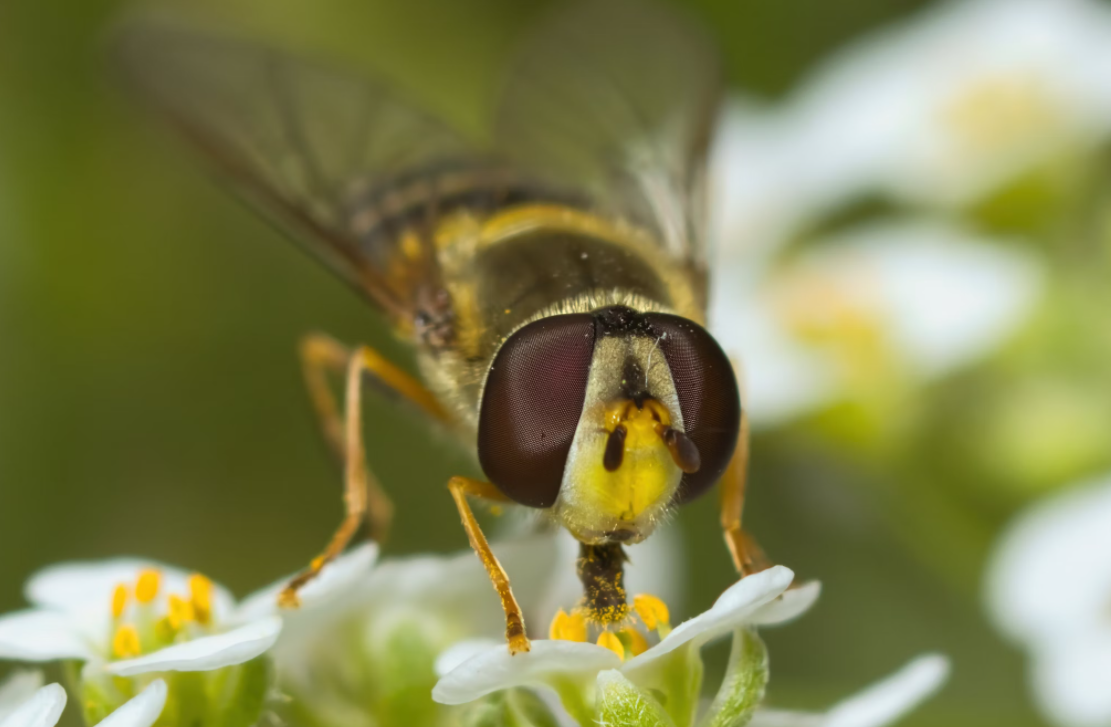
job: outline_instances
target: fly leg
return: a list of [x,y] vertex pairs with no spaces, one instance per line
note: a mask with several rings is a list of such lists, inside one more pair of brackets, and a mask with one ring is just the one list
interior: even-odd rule
[[[371,538],[380,542],[386,537],[393,512],[392,502],[367,466],[362,433],[362,388],[365,377],[379,389],[409,402],[437,420],[446,421],[446,415],[432,394],[418,381],[369,347],[363,346],[352,351],[328,336],[310,333],[303,341],[300,349],[305,383],[328,445],[344,465],[344,518],[322,553],[312,560],[309,567],[293,578],[279,596],[279,603],[286,607],[298,606],[298,591],[343,551],[366,517]],[[342,418],[328,380],[329,372],[346,372],[346,399]]]
[[723,477],[721,485],[721,522],[725,540],[737,571],[743,577],[766,569],[773,565],[757,542],[742,526],[742,518],[745,500],[749,454],[749,426],[747,414],[742,410],[737,447]]
[[507,574],[492,551],[472,511],[467,498],[471,497],[494,502],[508,502],[507,498],[495,487],[489,483],[456,476],[449,481],[448,488],[456,504],[471,546],[482,562],[492,583],[500,598],[506,619],[506,637],[510,654],[530,651],[531,646],[526,634],[522,611],[512,592]]

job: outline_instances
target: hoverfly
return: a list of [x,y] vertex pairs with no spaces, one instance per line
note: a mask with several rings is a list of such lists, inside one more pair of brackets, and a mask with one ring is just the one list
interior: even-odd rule
[[[205,157],[234,190],[312,252],[363,295],[417,351],[420,375],[413,377],[368,346],[349,348],[324,335],[307,336],[301,350],[308,389],[328,441],[345,463],[345,518],[325,550],[283,591],[282,603],[295,606],[299,589],[345,548],[366,517],[373,537],[381,538],[390,520],[391,502],[366,465],[359,407],[364,383],[411,403],[429,418],[453,430],[474,453],[488,481],[454,477],[447,483],[467,534],[503,602],[511,653],[530,649],[520,607],[470,508],[471,498],[539,509],[580,541],[585,618],[604,629],[630,614],[622,581],[623,545],[643,541],[672,510],[722,481],[722,525],[736,568],[743,575],[767,566],[760,550],[741,528],[748,431],[731,362],[705,328],[707,268],[704,222],[705,158],[719,98],[718,64],[703,37],[656,6],[617,0],[588,0],[562,8],[536,31],[513,61],[485,139],[468,139],[378,81],[270,48],[161,21],[133,21],[119,36],[120,59],[132,87]],[[331,393],[328,376],[347,376],[343,413]]]

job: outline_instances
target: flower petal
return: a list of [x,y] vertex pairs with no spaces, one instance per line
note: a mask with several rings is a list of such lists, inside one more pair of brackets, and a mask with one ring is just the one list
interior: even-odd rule
[[105,666],[109,673],[121,676],[132,676],[145,673],[167,671],[207,671],[246,662],[264,653],[275,643],[281,630],[282,620],[276,616],[245,625],[228,632],[174,645],[137,658],[110,663]]
[[891,676],[838,704],[827,712],[822,727],[878,727],[892,723],[936,691],[945,681],[949,672],[949,662],[944,656],[933,654],[919,657]]
[[0,617],[0,658],[34,662],[70,659],[88,660],[96,657],[93,648],[76,628],[73,620],[60,613],[41,610],[25,610]]
[[511,655],[504,644],[489,648],[465,661],[439,680],[432,692],[433,700],[443,704],[463,704],[500,690],[521,686],[543,686],[553,677],[562,675],[573,676],[578,675],[591,681],[599,671],[621,667],[621,659],[611,651],[593,644],[566,641],[534,640],[530,652]]
[[57,684],[51,684],[37,690],[29,699],[11,713],[0,723],[0,727],[53,727],[59,719],[67,701],[67,697],[63,688]]
[[434,669],[438,677],[443,677],[465,662],[483,652],[500,645],[504,646],[504,641],[486,638],[476,638],[458,642],[441,653],[435,662]]
[[1103,727],[1111,723],[1111,689],[1108,684],[1111,673],[1111,630],[1103,629],[1054,644],[1043,651],[1035,651],[1032,677],[1033,691],[1041,707],[1054,723],[1071,727]]
[[[99,622],[110,612],[113,592],[118,584],[133,584],[142,570],[152,569],[161,572],[162,581],[155,607],[164,611],[169,593],[188,594],[190,572],[154,561],[134,558],[117,558],[100,561],[62,563],[47,567],[34,575],[25,586],[25,595],[32,604],[46,608],[71,613],[79,612],[85,614],[85,620]],[[234,601],[229,592],[218,584],[214,584],[213,599],[213,614],[218,621],[225,617]]]
[[786,591],[794,579],[793,571],[783,566],[775,566],[769,569],[743,578],[724,592],[709,610],[679,625],[657,645],[628,661],[622,669],[626,673],[640,668],[690,642],[699,645],[750,623],[753,616],[759,614],[761,609]]
[[9,675],[0,685],[0,723],[18,707],[31,698],[34,693],[43,686],[43,673],[36,670],[20,670]]
[[[371,572],[377,559],[379,550],[376,543],[367,542],[342,555],[328,565],[299,592],[302,610],[326,603],[364,583]],[[279,593],[287,586],[292,576],[282,579],[252,594],[242,601],[231,618],[233,622],[244,623],[279,613],[277,602]],[[283,615],[295,615],[298,611],[290,611]]]
[[1107,599],[1111,589],[1111,562],[1107,557],[1111,544],[1111,475],[1077,486],[1061,495],[1035,505],[1016,519],[1000,540],[988,569],[986,599],[990,613],[999,627],[1016,640],[1051,644],[1079,633],[1086,633],[1106,622]]
[[754,625],[773,625],[792,620],[806,612],[817,600],[821,591],[821,583],[817,581],[811,581],[801,586],[789,589],[769,603],[760,608],[749,618],[748,623]]
[[99,723],[98,727],[151,727],[161,715],[167,698],[167,683],[160,678],[153,682],[139,694],[124,704]]

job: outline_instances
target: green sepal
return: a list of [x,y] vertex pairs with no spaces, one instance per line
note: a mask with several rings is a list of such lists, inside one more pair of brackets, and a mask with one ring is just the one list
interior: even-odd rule
[[675,727],[675,724],[664,709],[649,693],[638,688],[617,670],[606,670],[597,675],[597,708],[596,723],[610,727]]
[[721,686],[706,716],[700,723],[700,727],[742,727],[750,721],[757,707],[763,699],[769,675],[767,649],[755,632],[747,629],[738,629],[734,634],[729,665]]
[[558,727],[558,721],[540,698],[530,690],[519,688],[494,694],[467,708],[461,721],[462,727]]

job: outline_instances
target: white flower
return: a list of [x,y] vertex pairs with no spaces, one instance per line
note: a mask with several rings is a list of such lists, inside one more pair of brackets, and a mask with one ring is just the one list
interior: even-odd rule
[[823,714],[792,712],[769,709],[757,710],[749,727],[877,727],[893,723],[939,689],[949,674],[949,664],[945,658],[937,655],[926,655],[916,659],[886,679],[839,703]]
[[884,376],[906,376],[915,381],[932,379],[986,355],[1011,335],[1033,307],[1040,290],[1040,267],[1034,260],[1007,247],[1008,241],[987,240],[940,221],[874,223],[823,241],[823,245],[788,258],[782,263],[749,270],[747,261],[724,262],[718,269],[710,310],[712,328],[725,349],[738,355],[743,367],[749,414],[756,426],[771,426],[859,391],[874,393]]
[[[503,645],[462,644],[442,656],[437,668],[444,674],[433,692],[434,700],[457,705],[514,687],[535,687],[557,694],[569,714],[581,724],[693,724],[699,699],[684,674],[701,673],[694,663],[701,645],[727,634],[734,634],[734,649],[729,673],[716,699],[701,718],[699,725],[743,724],[751,716],[753,725],[796,727],[875,727],[893,722],[940,686],[948,672],[947,660],[936,656],[921,657],[892,677],[822,714],[795,713],[755,708],[762,697],[767,665],[762,645],[745,629],[784,622],[800,615],[815,601],[820,587],[815,583],[787,591],[794,577],[789,569],[778,566],[743,579],[724,593],[711,609],[666,633],[658,644],[626,661],[608,649],[594,644],[565,641],[534,641],[531,652],[510,656]],[[663,691],[668,698],[658,701],[651,694]]]
[[121,559],[100,562],[63,564],[50,567],[33,576],[24,590],[31,609],[0,617],[0,658],[30,661],[79,660],[114,675],[127,676],[160,671],[194,671],[215,669],[247,661],[265,652],[277,638],[282,623],[275,614],[247,622],[239,620],[233,597],[223,588],[203,576],[149,561]]
[[[111,675],[128,676],[167,671],[206,671],[243,663],[263,654],[275,643],[282,627],[275,596],[269,591],[246,599],[243,606],[237,606],[229,591],[201,575],[150,561],[131,559],[118,559],[99,562],[58,564],[42,570],[28,582],[24,592],[32,608],[0,617],[0,658],[30,661],[77,660]],[[350,586],[351,572],[329,566],[316,581],[310,583],[301,595],[307,608]],[[374,560],[374,545],[365,545],[348,556],[346,562],[365,572]]]
[[946,206],[971,202],[1028,168],[1056,155],[1082,149],[1111,132],[1111,89],[1105,80],[1111,76],[1111,10],[1095,0],[953,0],[922,16],[878,34],[841,54],[798,92],[784,115],[795,145],[794,158],[806,166],[796,170],[803,199],[826,205],[881,189],[912,202]]
[[1111,725],[1111,526],[1111,474],[1096,481],[1082,484],[1055,498],[1036,504],[1013,523],[1001,539],[990,564],[986,582],[986,600],[998,627],[1029,651],[1032,660],[1031,681],[1034,694],[1048,718],[1068,727],[1098,727]]
[[[0,718],[0,727],[55,727],[67,702],[67,695],[59,684],[51,684],[38,689],[5,717]],[[162,713],[167,697],[167,687],[165,681],[157,680],[99,723],[101,727],[151,727]]]
[[[784,622],[804,612],[817,598],[819,586],[815,583],[789,591],[794,575],[788,568],[777,566],[743,579],[723,593],[711,609],[666,633],[657,644],[626,661],[611,649],[596,644],[557,640],[533,640],[531,652],[510,655],[504,644],[489,645],[464,659],[458,651],[445,653],[438,666],[444,674],[433,691],[433,699],[444,704],[462,704],[501,690],[519,686],[546,687],[557,691],[573,714],[576,708],[566,700],[567,685],[574,684],[580,689],[596,680],[602,671],[617,670],[633,681],[650,678],[658,661],[684,647],[697,651],[705,643],[747,627]],[[462,648],[475,651],[470,644]]]

